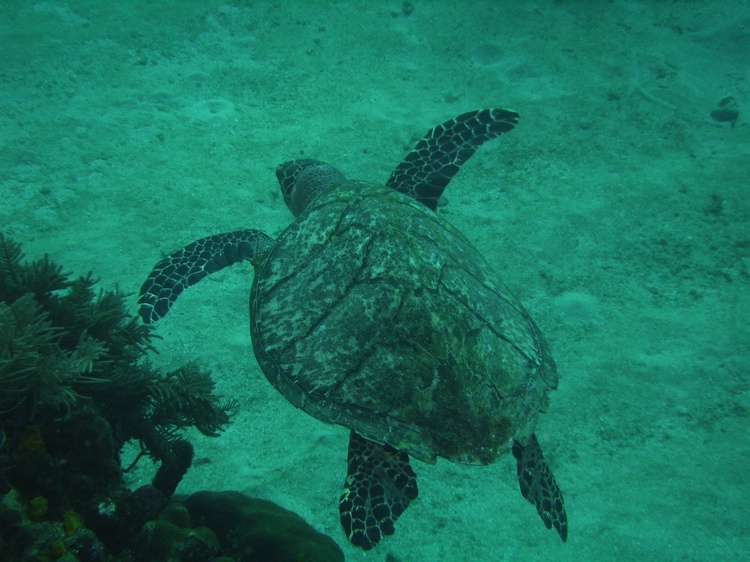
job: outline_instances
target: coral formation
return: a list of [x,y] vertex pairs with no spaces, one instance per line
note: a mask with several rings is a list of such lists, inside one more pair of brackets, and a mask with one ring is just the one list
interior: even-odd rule
[[[132,527],[133,535],[163,507],[192,463],[193,447],[180,433],[191,425],[207,436],[218,436],[237,405],[218,401],[210,375],[191,364],[164,375],[149,364],[147,354],[153,350],[151,329],[126,311],[125,296],[118,291],[96,291],[92,274],[73,279],[47,257],[26,263],[19,244],[0,233],[0,444],[0,487],[4,493],[14,489],[28,521],[57,522],[65,530],[55,548],[83,530],[92,530],[114,551],[126,545],[119,538],[105,540],[110,531],[121,536],[124,528]],[[124,444],[132,440],[140,444],[142,452],[161,464],[153,482],[154,492],[134,494],[124,486],[119,454]],[[0,535],[0,554],[13,540],[5,532]]]
[[0,412],[3,420],[12,419],[28,422],[51,417],[71,417],[73,410],[92,408],[106,418],[112,427],[118,445],[132,438],[139,440],[148,454],[161,461],[171,458],[171,444],[179,440],[178,430],[192,425],[206,435],[216,436],[228,422],[235,403],[220,404],[212,393],[214,385],[209,375],[191,364],[163,376],[146,361],[146,352],[153,350],[151,329],[126,312],[124,295],[118,291],[94,291],[95,282],[90,274],[71,281],[47,256],[31,263],[24,263],[20,246],[0,233],[0,386]]
[[294,562],[302,560],[306,562],[344,562],[344,555],[333,539],[316,531],[298,515],[266,500],[251,498],[237,492],[204,492],[196,492],[182,501],[190,515],[191,521],[195,524],[210,527],[216,534],[224,555],[234,559],[258,562]]
[[[164,375],[149,364],[147,354],[153,349],[151,329],[126,312],[124,295],[117,291],[97,291],[91,275],[72,280],[47,257],[24,264],[20,246],[0,233],[0,559],[46,561],[213,561],[336,562],[344,558],[333,540],[314,531],[302,518],[269,502],[249,498],[237,493],[197,493],[183,500],[170,499],[193,460],[193,447],[180,431],[191,426],[208,436],[219,436],[236,404],[219,402],[210,375],[191,364]],[[121,447],[131,439],[141,445],[141,456],[149,456],[160,465],[151,483],[132,491],[125,486],[120,458]]]

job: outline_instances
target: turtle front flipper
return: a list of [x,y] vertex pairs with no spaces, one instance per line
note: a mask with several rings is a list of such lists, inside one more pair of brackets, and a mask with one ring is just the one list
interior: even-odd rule
[[340,517],[343,528],[351,543],[365,550],[369,550],[375,547],[383,536],[394,534],[394,523],[417,495],[416,475],[410,467],[408,455],[387,445],[381,445],[367,440],[352,430],[350,437],[348,457],[348,471],[342,495],[340,499]]
[[173,253],[157,263],[140,289],[139,304],[139,312],[145,324],[155,322],[165,316],[178,297],[185,289],[194,285],[210,274],[240,261],[248,260],[254,264],[262,257],[273,241],[269,236],[259,230],[248,229],[226,233],[213,235],[200,239]]
[[525,446],[515,440],[512,449],[513,454],[517,461],[517,473],[521,492],[524,498],[534,505],[547,528],[555,527],[564,542],[567,538],[567,519],[562,494],[549,467],[545,461],[536,436],[532,434]]
[[483,109],[462,114],[431,129],[396,168],[386,183],[386,185],[417,200],[433,210],[437,209],[438,201],[447,185],[463,164],[475,153],[476,149],[484,143],[509,131],[518,123],[519,115],[515,112],[502,109]]

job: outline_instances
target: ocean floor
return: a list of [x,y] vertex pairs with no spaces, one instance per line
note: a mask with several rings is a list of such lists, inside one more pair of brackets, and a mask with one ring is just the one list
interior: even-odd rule
[[[157,365],[167,368],[192,360],[213,371],[220,394],[239,400],[241,410],[227,431],[216,439],[191,434],[198,458],[177,491],[234,490],[275,501],[335,538],[350,561],[705,561],[750,559],[750,369],[750,4],[746,2],[563,2],[461,1],[179,2],[17,1],[0,3],[0,216],[2,227],[32,258],[46,253],[76,276],[92,270],[105,287],[129,291],[135,314],[138,289],[155,263],[168,253],[202,236],[244,228],[260,228],[275,236],[292,221],[273,176],[277,163],[302,156],[329,161],[354,178],[381,182],[431,126],[474,108],[506,106],[522,114],[516,130],[480,149],[449,186],[440,213],[466,234],[495,266],[541,327],[556,359],[562,381],[536,431],[565,496],[570,528],[567,544],[547,529],[519,492],[511,455],[487,467],[413,461],[421,495],[398,521],[396,533],[367,554],[349,545],[338,521],[337,503],[346,470],[347,428],[325,425],[291,406],[264,378],[251,352],[247,299],[253,271],[248,263],[223,270],[186,292],[159,326]],[[131,477],[134,487],[149,480],[153,467],[145,460]]]

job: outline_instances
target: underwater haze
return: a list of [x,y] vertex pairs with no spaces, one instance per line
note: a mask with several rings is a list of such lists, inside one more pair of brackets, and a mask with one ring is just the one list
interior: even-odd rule
[[[279,162],[302,157],[329,161],[351,178],[382,182],[430,127],[472,109],[506,107],[522,115],[514,130],[481,148],[449,185],[438,212],[473,241],[540,325],[557,363],[561,381],[535,431],[565,497],[569,526],[567,544],[546,528],[519,491],[512,454],[487,467],[413,461],[420,496],[399,518],[395,534],[367,553],[350,545],[339,524],[338,501],[346,471],[348,428],[324,424],[292,406],[266,381],[252,353],[247,302],[254,271],[249,263],[229,267],[188,290],[157,328],[158,365],[167,369],[192,361],[212,371],[218,393],[239,402],[239,414],[216,440],[191,433],[197,456],[177,492],[234,490],[278,503],[337,541],[350,561],[705,561],[750,559],[750,329],[750,3],[630,1],[170,1],[18,1],[0,3],[0,218],[2,226],[34,258],[46,253],[74,276],[92,271],[104,287],[128,291],[135,315],[138,290],[155,263],[174,250],[213,233],[256,227],[275,237],[294,219],[281,198],[274,172]],[[150,481],[154,467],[143,460],[129,476],[133,488]]]

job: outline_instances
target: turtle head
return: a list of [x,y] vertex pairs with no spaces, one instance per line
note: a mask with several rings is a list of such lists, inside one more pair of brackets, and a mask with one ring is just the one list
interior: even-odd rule
[[300,159],[283,163],[277,167],[276,174],[285,202],[295,217],[302,213],[313,199],[325,190],[346,180],[345,176],[331,165],[320,161],[309,159]]

